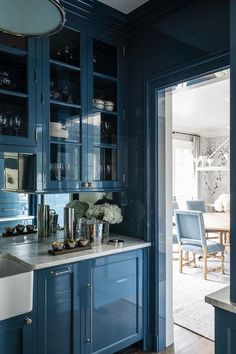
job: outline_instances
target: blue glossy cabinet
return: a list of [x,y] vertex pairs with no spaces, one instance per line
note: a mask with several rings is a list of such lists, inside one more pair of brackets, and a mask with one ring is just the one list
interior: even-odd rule
[[131,252],[95,259],[84,264],[83,279],[84,289],[83,300],[85,305],[82,320],[82,327],[83,331],[82,336],[85,349],[83,353],[92,354],[99,353],[110,354],[122,349],[142,339],[143,334],[143,265],[142,250]]
[[31,147],[35,146],[36,141],[35,137],[36,123],[35,100],[36,74],[35,61],[35,42],[32,38],[28,40],[14,36],[1,33],[0,36],[0,151],[24,151],[23,146]]
[[33,354],[33,331],[32,333],[33,324],[32,319],[30,314],[26,315],[20,316],[7,320],[0,322],[0,354]]
[[75,265],[71,265],[61,266],[44,270],[38,272],[38,278],[37,283],[38,287],[37,300],[37,315],[38,319],[37,334],[37,354],[80,354],[80,303],[79,264]]
[[215,307],[215,354],[225,354],[223,353],[231,354],[235,354],[236,352],[236,314]]
[[97,353],[112,354],[142,339],[143,335],[143,250],[138,250],[76,263],[50,268],[37,272],[37,354],[88,354]]
[[55,36],[37,41],[37,58],[41,54],[42,60],[38,64],[38,71],[41,72],[37,84],[37,113],[39,126],[37,138],[38,154],[37,162],[39,181],[41,177],[39,190],[52,191],[73,192],[81,190],[98,190],[123,188],[126,184],[126,178],[125,124],[124,84],[122,80],[125,75],[125,53],[122,41],[104,36],[100,37],[85,26],[68,21],[67,27]]

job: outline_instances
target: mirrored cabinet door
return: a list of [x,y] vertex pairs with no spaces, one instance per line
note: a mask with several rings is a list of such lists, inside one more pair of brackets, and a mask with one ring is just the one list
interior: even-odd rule
[[35,60],[34,62],[35,48],[34,41],[0,33],[0,128],[1,144],[21,145],[35,145],[35,134],[31,131],[35,129],[34,98],[35,92],[35,80],[34,76],[35,68]]

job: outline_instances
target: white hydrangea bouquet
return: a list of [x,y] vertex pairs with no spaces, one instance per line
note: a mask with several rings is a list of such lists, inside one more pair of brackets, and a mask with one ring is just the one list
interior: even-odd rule
[[95,205],[91,205],[87,211],[85,216],[89,219],[94,219],[109,223],[110,224],[118,224],[122,222],[123,221],[123,217],[121,211],[121,210],[117,205],[105,203],[103,204]]
[[220,195],[219,196],[216,200],[214,204],[214,207],[216,211],[221,212],[226,212],[230,210],[230,194],[226,194],[224,193]]

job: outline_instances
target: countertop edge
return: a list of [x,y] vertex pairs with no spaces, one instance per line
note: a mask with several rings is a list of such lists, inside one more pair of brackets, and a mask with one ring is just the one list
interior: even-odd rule
[[76,257],[74,253],[72,258],[69,257],[65,259],[60,259],[60,256],[52,256],[52,258],[49,262],[48,260],[41,264],[37,264],[31,263],[19,257],[12,254],[10,253],[12,252],[7,252],[8,255],[30,270],[39,270],[48,268],[56,266],[70,263],[74,263],[91,259],[123,253],[132,251],[140,249],[147,248],[151,246],[151,242],[147,242],[143,241],[145,242],[139,244],[126,246],[124,247],[116,247],[110,246],[113,247],[109,250],[99,250],[98,248],[97,252],[94,252],[94,249],[90,250],[94,253],[88,254],[90,251],[86,251],[86,253],[84,256],[80,251],[77,257]]
[[236,313],[236,304],[233,304],[230,300],[230,288],[231,287],[227,286],[223,288],[206,296],[205,297],[205,302],[215,307],[232,313]]

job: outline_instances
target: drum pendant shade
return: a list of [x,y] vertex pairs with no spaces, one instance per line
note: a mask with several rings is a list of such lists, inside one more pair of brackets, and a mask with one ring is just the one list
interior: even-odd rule
[[37,36],[50,35],[59,31],[64,26],[65,20],[65,10],[60,4],[58,0],[0,0],[0,30],[7,33],[22,36]]

